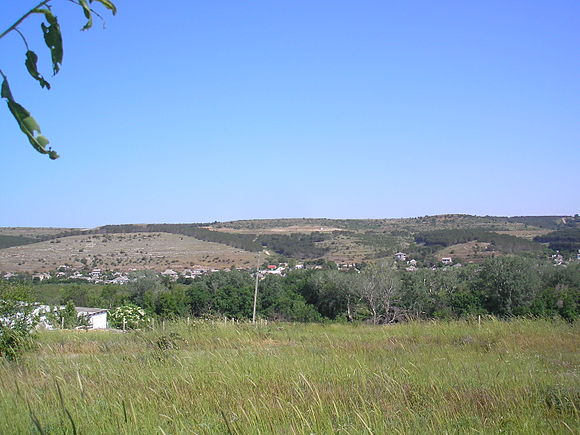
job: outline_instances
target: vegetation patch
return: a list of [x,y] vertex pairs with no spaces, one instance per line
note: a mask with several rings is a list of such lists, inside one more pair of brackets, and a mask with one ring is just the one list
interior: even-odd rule
[[537,242],[549,244],[549,248],[556,251],[569,252],[580,252],[580,228],[567,228],[536,237],[533,239]]
[[541,249],[540,245],[529,240],[505,234],[476,229],[450,229],[448,230],[439,230],[419,233],[415,237],[415,242],[424,244],[428,246],[444,247],[473,241],[486,242],[491,244],[498,250],[508,253],[515,253],[525,251],[533,251]]
[[0,234],[0,249],[16,246],[24,245],[34,243],[35,243],[39,240],[31,238],[20,236],[16,236],[4,235]]
[[[499,321],[489,318],[478,321],[418,322],[387,326],[300,324],[276,323],[265,325],[236,324],[212,321],[174,322],[156,328],[122,334],[69,331],[42,332],[38,338],[38,350],[26,353],[20,363],[0,363],[0,414],[10,418],[0,419],[0,433],[52,433],[75,430],[79,433],[406,433],[572,433],[578,425],[578,350],[580,346],[578,325],[556,321],[528,320]],[[63,352],[60,343],[71,343],[84,353]]]

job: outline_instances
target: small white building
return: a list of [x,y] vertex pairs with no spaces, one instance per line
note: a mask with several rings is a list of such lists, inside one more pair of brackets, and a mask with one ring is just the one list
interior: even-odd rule
[[107,318],[108,310],[99,308],[80,307],[76,307],[77,316],[87,316],[89,323],[89,329],[107,329]]
[[405,253],[401,252],[399,252],[395,254],[395,259],[398,261],[405,261],[407,257]]
[[171,269],[168,269],[161,273],[162,276],[167,277],[171,280],[174,281],[175,281],[178,279],[179,275],[177,272]]
[[441,263],[446,264],[444,265],[449,265],[453,262],[451,257],[445,257],[441,258]]

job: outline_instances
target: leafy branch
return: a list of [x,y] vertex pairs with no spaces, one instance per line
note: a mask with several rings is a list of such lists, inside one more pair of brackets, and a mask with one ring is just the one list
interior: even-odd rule
[[[41,22],[41,28],[45,44],[50,52],[53,72],[53,76],[59,72],[64,55],[62,36],[57,17],[53,13],[51,7],[52,0],[43,0],[27,12],[12,25],[0,34],[0,40],[14,31],[20,35],[26,48],[25,59],[25,66],[30,76],[40,84],[41,88],[50,89],[50,84],[37,69],[38,55],[30,49],[27,40],[18,27],[23,22],[34,14],[42,15],[45,21]],[[49,142],[47,138],[41,134],[40,128],[37,122],[25,108],[15,100],[4,72],[0,69],[2,80],[0,95],[6,102],[10,112],[31,144],[39,153],[46,154],[53,160],[60,156],[48,146]],[[109,0],[67,0],[81,8],[87,21],[81,30],[87,30],[91,28],[93,22],[92,18],[93,14],[102,19],[100,15],[90,7],[91,3],[99,3],[115,16],[117,9],[113,2]]]

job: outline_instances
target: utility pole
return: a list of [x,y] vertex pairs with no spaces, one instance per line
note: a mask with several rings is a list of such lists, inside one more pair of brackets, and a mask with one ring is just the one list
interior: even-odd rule
[[256,315],[257,297],[258,293],[259,269],[261,253],[261,251],[260,250],[258,257],[258,261],[256,269],[255,290],[254,295],[253,306],[253,310],[252,323],[255,324],[256,322]]

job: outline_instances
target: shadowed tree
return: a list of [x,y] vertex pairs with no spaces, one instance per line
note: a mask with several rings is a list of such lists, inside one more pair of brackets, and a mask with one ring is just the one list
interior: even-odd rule
[[477,286],[482,293],[487,310],[491,313],[502,316],[506,316],[527,314],[531,304],[539,290],[540,284],[539,277],[536,269],[530,260],[521,257],[509,256],[487,259],[480,272]]

